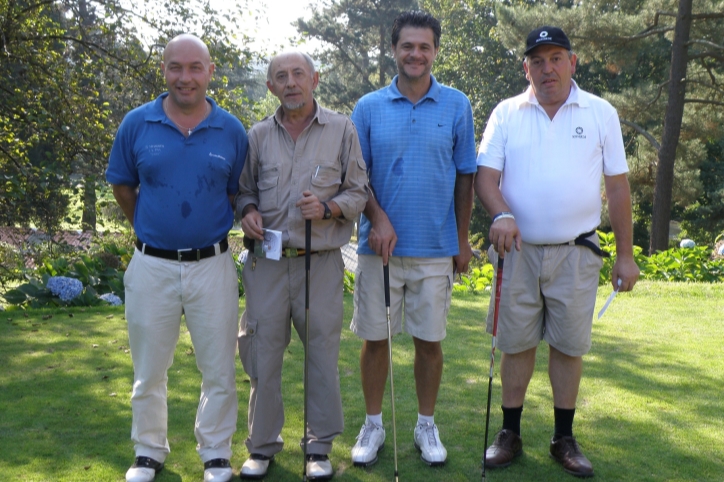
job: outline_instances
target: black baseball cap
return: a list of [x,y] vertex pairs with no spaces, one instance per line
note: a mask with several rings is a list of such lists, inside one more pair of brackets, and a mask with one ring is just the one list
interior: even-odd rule
[[526,49],[524,52],[524,56],[529,54],[535,48],[542,45],[554,45],[562,47],[568,50],[572,50],[570,41],[561,28],[550,26],[542,26],[530,32],[526,40]]

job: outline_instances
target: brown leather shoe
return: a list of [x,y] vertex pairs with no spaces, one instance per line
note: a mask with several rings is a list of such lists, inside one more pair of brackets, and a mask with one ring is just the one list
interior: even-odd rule
[[582,453],[579,446],[574,437],[570,436],[565,436],[557,439],[551,439],[550,452],[551,457],[563,466],[564,471],[575,476],[582,477],[592,477],[594,473],[591,462]]
[[513,459],[522,453],[522,438],[511,430],[504,429],[497,433],[493,444],[487,448],[484,461],[486,468],[503,468],[511,465]]

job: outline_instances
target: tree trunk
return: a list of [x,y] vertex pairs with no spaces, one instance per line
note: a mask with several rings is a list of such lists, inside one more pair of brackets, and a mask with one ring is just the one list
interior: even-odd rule
[[96,187],[94,179],[86,177],[83,193],[83,208],[81,224],[83,231],[96,231],[96,207],[97,199],[95,187]]
[[661,146],[659,151],[655,190],[654,194],[649,253],[668,249],[670,215],[676,153],[680,135],[684,106],[686,87],[686,75],[688,60],[688,43],[692,19],[692,0],[680,0],[674,33],[668,99],[665,115]]
[[387,47],[386,30],[385,26],[381,24],[379,28],[379,53],[378,58],[379,80],[379,84],[378,84],[380,88],[386,85],[385,67],[386,47]]

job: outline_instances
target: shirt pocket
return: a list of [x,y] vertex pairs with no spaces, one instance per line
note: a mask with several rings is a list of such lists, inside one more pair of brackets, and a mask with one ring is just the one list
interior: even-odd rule
[[339,192],[339,187],[342,183],[341,176],[341,169],[339,165],[318,165],[315,169],[311,181],[311,192],[321,201],[327,201],[334,197]]
[[276,209],[278,205],[279,189],[278,190],[279,178],[278,173],[271,173],[263,177],[257,183],[259,199],[259,207],[260,211],[265,212]]

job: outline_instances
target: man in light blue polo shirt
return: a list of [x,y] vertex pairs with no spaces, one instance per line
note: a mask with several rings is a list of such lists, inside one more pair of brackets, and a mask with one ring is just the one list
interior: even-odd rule
[[438,83],[430,72],[438,51],[441,29],[439,21],[428,14],[418,11],[403,13],[395,19],[392,31],[392,50],[399,72],[390,85],[361,98],[352,114],[368,170],[372,191],[361,220],[352,329],[364,341],[360,361],[367,416],[352,452],[353,463],[359,467],[374,464],[385,437],[381,412],[388,367],[388,344],[382,266],[389,263],[392,335],[402,331],[402,313],[404,309],[405,331],[413,337],[415,348],[414,369],[418,402],[418,422],[414,432],[414,444],[421,452],[421,459],[430,465],[443,465],[447,455],[434,422],[434,411],[442,374],[443,362],[441,342],[446,333],[446,318],[450,303],[454,271],[466,272],[472,253],[467,237],[473,201],[472,187],[476,164],[472,108],[464,93]]
[[235,362],[238,327],[238,286],[237,275],[226,237],[234,218],[232,205],[247,152],[247,137],[241,122],[205,95],[214,70],[206,44],[193,35],[183,34],[172,39],[165,48],[161,65],[169,92],[131,111],[121,123],[111,152],[106,178],[113,186],[114,196],[138,235],[136,250],[124,276],[126,311],[134,375],[131,403],[133,414],[131,437],[134,443],[135,461],[126,474],[126,482],[150,482],[161,469],[170,450],[167,434],[167,372],[172,363],[183,313],[193,343],[197,365],[202,374],[201,394],[194,431],[198,443],[197,450],[204,465],[204,482],[226,482],[232,478],[231,443],[236,427],[238,407],[235,380]]

